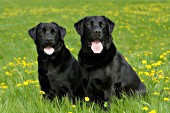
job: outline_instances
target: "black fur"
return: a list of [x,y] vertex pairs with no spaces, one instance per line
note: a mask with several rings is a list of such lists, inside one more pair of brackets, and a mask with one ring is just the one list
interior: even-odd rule
[[[36,45],[38,56],[38,68],[39,80],[41,88],[41,90],[45,92],[46,93],[42,96],[47,99],[53,100],[56,95],[60,100],[63,96],[69,95],[68,96],[69,100],[75,103],[75,97],[76,97],[83,92],[78,92],[79,88],[81,90],[80,85],[78,73],[78,63],[76,60],[65,46],[64,41],[64,37],[66,33],[66,29],[60,26],[53,22],[51,23],[41,23],[34,27],[29,30],[28,32],[30,36],[34,41]],[[54,48],[54,52],[50,55],[46,54],[43,49],[47,46],[49,46]],[[46,41],[49,40],[51,41]]]
[[[81,42],[82,46],[79,52],[78,56],[78,60],[80,64],[81,70],[81,74],[83,75],[82,82],[85,91],[85,95],[89,97],[91,101],[96,101],[101,103],[104,108],[104,102],[108,102],[109,105],[111,98],[111,96],[116,95],[120,97],[122,93],[122,91],[125,91],[127,95],[130,95],[136,92],[140,94],[144,94],[146,93],[146,89],[144,85],[141,81],[136,73],[123,57],[117,50],[113,42],[112,41],[112,36],[111,34],[114,28],[115,24],[109,19],[103,16],[89,16],[91,17],[86,17],[74,24],[74,26],[77,32],[81,37]],[[94,40],[99,40],[102,44],[103,45],[103,49],[101,53],[93,53],[93,52],[90,47],[91,47],[91,42]],[[99,30],[99,33],[94,32]]]

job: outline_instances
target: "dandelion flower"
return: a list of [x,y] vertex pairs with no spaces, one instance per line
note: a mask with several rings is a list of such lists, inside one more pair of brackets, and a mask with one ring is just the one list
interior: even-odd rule
[[145,72],[142,71],[139,71],[138,74],[141,75]]
[[164,101],[169,101],[169,98],[164,98]]
[[4,73],[7,75],[11,74],[7,71],[7,72]]
[[89,97],[85,97],[85,101],[88,101],[86,102],[90,101]]
[[147,70],[148,69],[151,69],[153,67],[150,65],[146,65]]
[[157,110],[152,110],[148,113],[157,113]]
[[146,60],[142,60],[142,64],[147,64],[147,61]]
[[143,73],[147,76],[149,76],[149,72],[145,72]]
[[160,55],[160,59],[164,58],[164,55]]
[[164,90],[169,90],[169,88],[168,87],[164,87]]
[[71,113],[73,112],[69,112],[67,113]]
[[28,85],[28,81],[26,81],[22,84],[27,85]]
[[143,107],[142,110],[147,111],[148,109],[148,107]]
[[2,86],[3,90],[4,89],[8,88],[8,86]]
[[0,85],[3,86],[5,85],[5,83],[1,83]]
[[156,92],[152,93],[155,95],[160,95],[160,93]]
[[22,85],[20,83],[16,85],[19,87]]
[[6,66],[4,66],[3,69],[6,69]]

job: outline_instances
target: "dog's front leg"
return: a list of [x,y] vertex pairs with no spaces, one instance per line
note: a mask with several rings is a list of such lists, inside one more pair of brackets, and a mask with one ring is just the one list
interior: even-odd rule
[[68,96],[69,101],[74,105],[75,103],[76,105],[74,94],[71,92],[70,92],[67,94]]
[[104,91],[104,102],[102,104],[103,109],[106,111],[110,110],[110,105],[111,95],[110,91]]

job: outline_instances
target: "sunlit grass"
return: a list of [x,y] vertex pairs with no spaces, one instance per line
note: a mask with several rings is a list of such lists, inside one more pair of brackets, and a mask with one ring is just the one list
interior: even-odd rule
[[109,1],[91,0],[83,1],[72,0],[66,1],[57,1],[53,0],[44,2],[40,0],[34,1],[33,0],[29,1],[13,0],[14,1],[1,0],[0,15],[0,74],[0,112],[3,113],[55,113],[53,112],[62,113],[98,113],[102,112],[99,106],[94,103],[88,104],[89,98],[85,97],[81,107],[79,100],[76,105],[72,105],[67,98],[63,98],[63,102],[59,102],[56,97],[55,102],[43,101],[42,96],[44,93],[40,88],[38,81],[37,66],[37,55],[34,43],[27,33],[30,28],[41,22],[56,22],[67,29],[67,33],[64,39],[67,47],[76,58],[81,45],[79,36],[74,29],[73,24],[85,16],[98,15],[104,15],[114,21],[116,26],[112,34],[114,43],[119,51],[124,55],[127,60],[135,70],[148,89],[148,95],[144,97],[140,98],[136,96],[132,98],[125,97],[124,99],[118,99],[113,96],[111,107],[111,113],[169,113],[170,97],[170,71],[169,67],[170,63],[170,32],[169,34],[170,27],[169,14],[170,6],[170,2],[165,0],[161,0],[153,1],[155,0],[146,1],[136,0],[122,1],[124,0],[116,1],[117,0]]

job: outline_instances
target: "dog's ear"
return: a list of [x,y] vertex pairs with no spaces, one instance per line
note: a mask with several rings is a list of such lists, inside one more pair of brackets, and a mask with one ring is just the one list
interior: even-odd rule
[[115,25],[115,23],[113,22],[108,18],[104,16],[101,16],[106,20],[108,27],[109,33],[112,33],[114,29]]
[[36,35],[37,27],[43,23],[39,23],[38,25],[30,29],[29,29],[28,33],[31,38],[35,41],[36,41]]
[[34,28],[29,29],[28,33],[31,38],[35,41],[36,39],[36,27],[32,27]]
[[59,27],[59,30],[62,41],[63,40],[65,35],[66,35],[66,29],[64,27],[60,26],[56,23],[54,22],[50,22],[53,24],[54,24]]
[[88,82],[89,81],[85,78],[82,78],[81,82],[84,88],[87,88]]
[[84,19],[79,20],[76,24],[75,22],[74,26],[78,34],[81,36],[83,35],[83,23]]
[[66,29],[63,27],[59,26],[60,34],[62,40],[64,40],[64,36],[66,35]]

